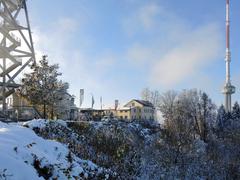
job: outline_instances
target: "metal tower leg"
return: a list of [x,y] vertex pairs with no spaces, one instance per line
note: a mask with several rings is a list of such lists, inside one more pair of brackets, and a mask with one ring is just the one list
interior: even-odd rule
[[0,102],[2,105],[2,112],[6,114],[7,106],[6,98],[14,92],[14,89],[19,87],[20,85],[15,82],[15,78],[29,65],[32,63],[35,64],[35,56],[33,43],[26,2],[26,0],[0,0],[0,33],[2,40],[0,37],[0,80],[1,78],[0,87]]

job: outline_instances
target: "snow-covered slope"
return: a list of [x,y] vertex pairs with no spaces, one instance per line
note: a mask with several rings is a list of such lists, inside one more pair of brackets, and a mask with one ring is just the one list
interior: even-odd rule
[[111,169],[111,173],[107,173],[110,175],[109,179],[127,179],[136,179],[141,177],[142,170],[146,163],[140,161],[145,161],[143,154],[148,154],[147,149],[154,150],[152,148],[160,135],[160,128],[158,124],[152,122],[136,121],[137,122],[111,121],[89,122],[85,121],[79,122],[72,122],[60,120],[55,121],[47,120],[33,120],[22,124],[24,126],[34,130],[38,135],[46,139],[56,139],[60,142],[68,145],[69,149],[73,152],[80,158],[88,159],[103,167]]
[[62,179],[75,179],[75,177],[89,179],[93,178],[107,179],[107,174],[103,172],[103,168],[99,167],[90,161],[80,159],[70,152],[68,148],[64,145],[60,143],[50,140],[46,140],[38,136],[30,129],[17,124],[8,124],[0,122],[0,179],[26,180],[55,178]]

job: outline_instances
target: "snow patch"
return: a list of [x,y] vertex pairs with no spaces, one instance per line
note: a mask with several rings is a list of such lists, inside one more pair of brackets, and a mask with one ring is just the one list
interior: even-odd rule
[[[87,178],[87,177],[96,175],[102,172],[101,168],[92,162],[87,160],[83,160],[77,157],[64,145],[55,141],[50,140],[46,140],[36,135],[33,130],[22,126],[18,124],[7,124],[0,122],[0,178],[13,179],[44,179],[48,178],[67,179],[74,179],[74,177],[82,177]],[[42,128],[45,127],[48,122],[47,120],[33,120],[22,124],[25,126]],[[67,125],[59,120],[59,124]]]

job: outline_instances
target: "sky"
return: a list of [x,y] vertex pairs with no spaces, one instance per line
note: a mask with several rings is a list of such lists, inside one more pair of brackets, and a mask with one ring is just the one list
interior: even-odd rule
[[[115,98],[119,100],[121,106],[134,98],[140,98],[140,94],[143,88],[148,88],[162,92],[169,90],[174,90],[178,91],[195,88],[207,92],[214,102],[219,105],[225,100],[221,91],[225,81],[225,0],[203,0],[199,1],[187,0],[112,0],[35,0],[27,2],[36,53],[38,59],[44,54],[48,55],[50,63],[59,63],[62,74],[61,78],[70,84],[69,92],[76,96],[76,104],[79,104],[79,89],[83,88],[85,92],[83,107],[91,107],[91,98],[93,94],[95,101],[95,107],[100,107],[100,97],[102,96],[104,107],[113,106]],[[240,97],[240,23],[240,1],[235,0],[231,2],[231,18],[232,84],[237,88],[232,101],[237,101]]]

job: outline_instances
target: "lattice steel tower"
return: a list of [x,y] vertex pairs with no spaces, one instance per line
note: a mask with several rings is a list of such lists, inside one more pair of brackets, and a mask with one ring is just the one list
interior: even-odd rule
[[226,81],[224,87],[223,92],[225,95],[225,108],[226,112],[230,112],[232,107],[231,104],[231,96],[234,92],[235,94],[235,87],[231,85],[230,74],[230,65],[231,59],[230,42],[230,18],[229,13],[230,5],[229,0],[226,0],[226,59],[225,57],[226,65]]
[[35,64],[35,56],[34,49],[29,20],[27,8],[26,4],[26,0],[0,0],[0,102],[2,105],[3,114],[6,110],[6,98],[14,93],[14,89],[19,87],[20,85],[15,82],[17,77],[28,65]]

